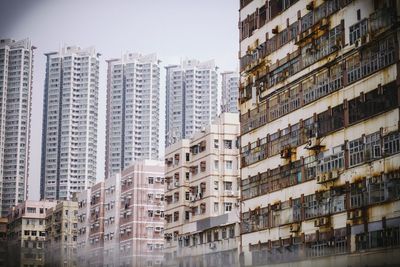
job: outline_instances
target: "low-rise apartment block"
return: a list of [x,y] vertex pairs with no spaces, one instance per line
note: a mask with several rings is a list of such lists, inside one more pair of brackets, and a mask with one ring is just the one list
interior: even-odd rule
[[46,215],[46,234],[45,257],[45,266],[54,267],[58,266],[61,267],[77,267],[77,262],[76,258],[77,250],[77,232],[78,224],[77,226],[78,201],[59,201],[55,207],[47,210]]
[[0,218],[0,266],[6,266],[7,255],[8,251],[7,232],[7,230],[8,218],[3,218]]
[[147,160],[134,163],[123,171],[121,177],[121,194],[120,199],[121,203],[119,227],[120,233],[120,240],[119,244],[120,252],[120,265],[140,267],[149,266],[160,266],[163,260],[164,252],[164,239],[163,235],[164,229],[164,165],[161,161]]
[[7,236],[8,254],[6,266],[15,267],[24,267],[28,266],[41,267],[45,266],[45,252],[46,230],[46,210],[56,207],[56,202],[44,201],[36,201],[28,200],[12,208],[8,216],[8,225]]
[[78,194],[78,266],[160,266],[163,260],[164,239],[163,235],[164,227],[164,165],[161,161],[150,160],[136,161],[120,173],[116,174],[88,190]]
[[239,170],[238,159],[239,151],[237,142],[239,134],[239,114],[223,113],[209,126],[198,132],[189,140],[184,139],[166,148],[165,160],[166,164],[166,191],[165,195],[166,205],[165,217],[166,221],[165,239],[166,243],[165,256],[167,266],[221,266],[226,264],[233,265],[238,265],[239,227],[240,214],[239,209]]

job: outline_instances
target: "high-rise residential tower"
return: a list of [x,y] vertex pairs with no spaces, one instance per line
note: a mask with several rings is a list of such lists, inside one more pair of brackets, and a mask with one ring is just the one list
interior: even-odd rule
[[239,74],[236,72],[229,71],[221,73],[222,80],[222,84],[221,107],[221,112],[237,113],[238,111],[238,106],[239,84]]
[[28,38],[20,41],[16,41],[9,39],[4,39],[0,41],[0,216],[6,216],[10,207],[22,202],[26,199],[28,188],[29,154],[31,107],[32,77],[33,61],[33,52],[34,48]]
[[100,54],[96,53],[94,48],[81,49],[75,46],[62,48],[60,51],[46,54],[47,60],[44,99],[42,145],[41,184],[41,198],[48,199],[58,199],[69,200],[74,192],[79,192],[93,185],[96,179],[97,128],[99,60]]
[[218,103],[217,68],[213,60],[202,62],[195,60],[185,60],[179,65],[171,65],[166,67],[166,147],[182,139],[191,137],[195,131],[200,131],[202,127],[210,124],[217,115]]
[[271,1],[240,0],[240,55],[241,83],[239,93],[241,120],[241,246],[243,266],[399,266],[400,228],[400,157],[399,106],[400,102],[399,28],[400,1],[346,0],[315,1],[305,0]]
[[152,54],[144,56],[134,53],[125,54],[121,59],[108,60],[107,105],[106,147],[105,166],[105,176],[109,177],[121,171],[133,161],[148,159],[158,159],[159,139],[159,112],[160,90],[160,72],[159,63],[156,54]]

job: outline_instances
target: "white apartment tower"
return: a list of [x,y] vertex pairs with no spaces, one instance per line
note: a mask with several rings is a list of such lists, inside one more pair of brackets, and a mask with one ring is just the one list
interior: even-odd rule
[[222,89],[221,108],[221,112],[237,113],[239,108],[238,105],[238,98],[239,92],[238,94],[239,86],[239,74],[236,72],[230,71],[225,72],[221,73],[222,81]]
[[0,216],[6,216],[10,207],[22,202],[26,199],[28,190],[29,154],[30,130],[31,104],[32,80],[33,56],[33,47],[29,39],[17,41],[9,39],[0,40]]
[[159,131],[159,112],[160,90],[160,74],[159,61],[156,54],[152,54],[144,56],[134,53],[130,53],[125,55],[120,59],[108,60],[107,95],[107,111],[106,142],[105,176],[109,177],[121,171],[133,161],[148,159],[152,159],[157,160],[159,156],[159,141],[158,137]]
[[218,103],[217,68],[213,60],[202,62],[193,59],[182,61],[181,65],[171,65],[166,67],[166,147],[182,139],[190,138],[194,132],[200,131],[202,127],[210,124],[217,114]]
[[61,48],[60,52],[46,53],[47,59],[44,100],[42,144],[41,187],[41,199],[60,199],[69,200],[74,192],[79,192],[88,188],[95,183],[96,177],[97,131],[99,60],[100,54],[96,53],[94,47],[83,49],[74,46]]

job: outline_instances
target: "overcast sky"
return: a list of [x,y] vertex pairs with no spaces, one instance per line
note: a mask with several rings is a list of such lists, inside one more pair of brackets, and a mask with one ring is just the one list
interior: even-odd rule
[[77,45],[82,47],[95,46],[97,51],[102,54],[100,68],[98,148],[97,179],[102,181],[104,170],[106,82],[106,59],[119,57],[126,52],[138,52],[143,54],[156,52],[162,63],[161,94],[162,98],[160,110],[161,118],[160,142],[164,144],[165,84],[164,65],[179,63],[182,58],[195,58],[202,60],[215,59],[220,71],[238,69],[238,18],[239,0],[109,0],[0,0],[0,39],[4,38],[21,39],[29,37],[37,48],[35,51],[34,68],[30,166],[29,199],[39,199],[40,166],[43,89],[45,74],[45,53],[58,50],[62,45]]

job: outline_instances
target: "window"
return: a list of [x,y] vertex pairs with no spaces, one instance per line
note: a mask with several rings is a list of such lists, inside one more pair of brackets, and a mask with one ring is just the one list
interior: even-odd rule
[[214,190],[219,190],[219,182],[218,181],[214,181]]
[[36,213],[36,208],[32,207],[27,207],[27,213]]
[[177,212],[174,212],[174,222],[175,222],[179,220],[179,211],[175,211]]
[[153,210],[148,210],[148,217],[153,217]]
[[186,161],[190,161],[190,153],[186,153]]
[[224,181],[224,190],[232,190],[232,182],[226,181]]
[[229,238],[234,238],[235,236],[235,226],[231,226],[230,228],[229,226]]
[[214,230],[214,241],[218,241],[219,239],[219,231],[218,230]]
[[363,36],[367,34],[368,30],[368,19],[365,19],[349,27],[349,35],[350,45],[354,44],[355,42]]
[[214,139],[214,148],[218,149],[219,147],[219,140],[218,139]]
[[217,170],[219,169],[219,162],[220,161],[216,160],[214,162],[214,169]]
[[31,231],[31,235],[34,236],[38,235],[37,234],[37,231]]
[[185,178],[188,182],[190,175],[190,174],[191,173],[187,172],[185,174]]
[[154,184],[154,177],[148,177],[148,183],[150,184]]
[[185,199],[188,200],[190,199],[190,192],[185,192]]
[[227,237],[227,231],[226,227],[223,227],[222,230],[222,239],[226,239]]
[[232,140],[224,140],[224,148],[227,149],[232,149]]
[[43,214],[44,213],[44,209],[42,208],[40,208],[40,214]]
[[232,170],[233,166],[233,162],[230,160],[226,161],[225,162],[225,169],[230,170]]
[[30,233],[30,231],[25,230],[24,233],[25,236],[28,236]]
[[214,212],[219,212],[219,203],[218,202],[214,202]]
[[224,204],[224,208],[225,212],[229,212],[232,211],[232,203],[230,202],[225,202]]
[[354,166],[363,162],[364,162],[364,145],[363,140],[364,139],[360,138],[349,142],[350,156],[350,166]]
[[385,155],[389,155],[394,154],[400,152],[400,133],[398,132],[387,135],[387,136],[384,137],[384,151]]

